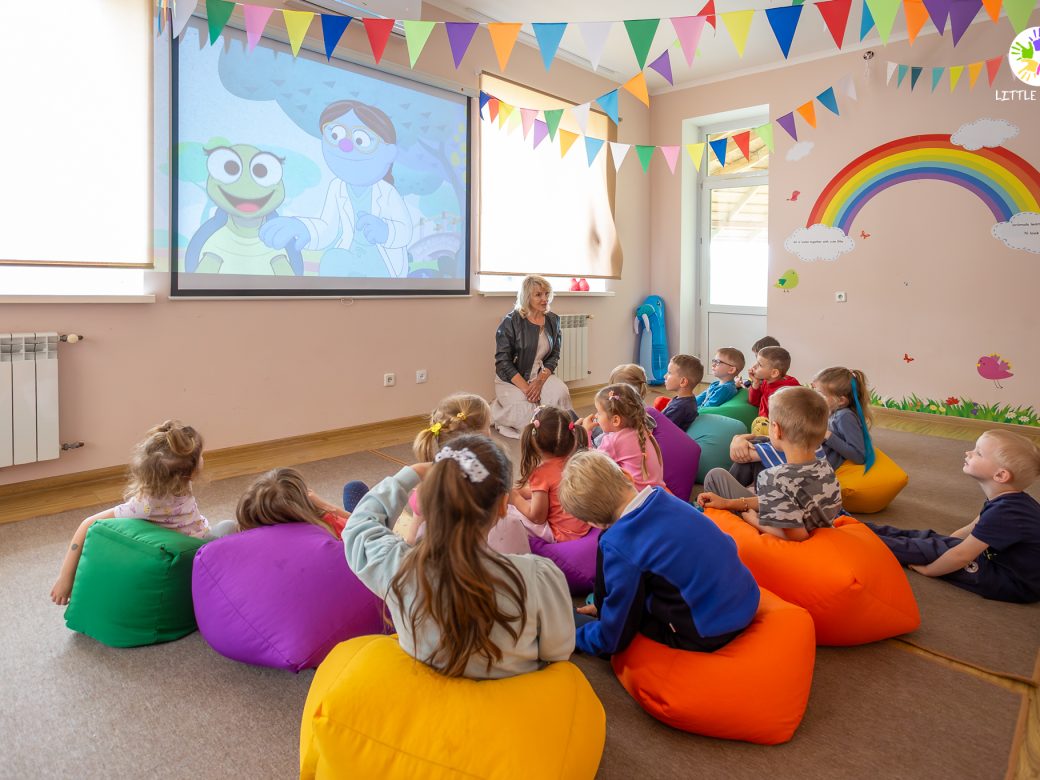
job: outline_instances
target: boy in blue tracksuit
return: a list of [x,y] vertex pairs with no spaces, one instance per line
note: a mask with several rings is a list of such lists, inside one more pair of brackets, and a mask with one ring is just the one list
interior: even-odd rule
[[599,541],[594,604],[579,609],[576,649],[589,654],[610,655],[624,650],[638,631],[654,641],[679,649],[710,652],[724,646],[750,624],[758,608],[760,593],[754,578],[739,559],[734,541],[694,507],[657,487],[636,491],[630,478],[606,454],[585,450],[570,457],[558,492],[564,509],[581,520],[605,529]]

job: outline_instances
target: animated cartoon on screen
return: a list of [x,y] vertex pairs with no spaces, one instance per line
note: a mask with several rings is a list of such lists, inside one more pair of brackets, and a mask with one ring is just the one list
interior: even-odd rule
[[302,256],[296,248],[273,250],[260,240],[259,231],[269,218],[276,218],[276,209],[284,202],[283,160],[275,155],[246,144],[218,145],[205,150],[207,176],[206,191],[216,208],[216,213],[199,228],[190,241],[186,252],[185,267],[188,272],[266,275],[301,275],[303,270]]

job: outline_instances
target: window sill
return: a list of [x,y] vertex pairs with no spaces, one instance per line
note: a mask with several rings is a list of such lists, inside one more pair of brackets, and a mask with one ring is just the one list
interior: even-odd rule
[[104,295],[0,295],[0,304],[79,304],[83,303],[122,304],[155,303],[155,296],[150,294]]
[[[553,298],[566,297],[615,297],[615,291],[553,291]],[[516,298],[516,291],[476,291],[480,296],[487,297],[505,297]]]

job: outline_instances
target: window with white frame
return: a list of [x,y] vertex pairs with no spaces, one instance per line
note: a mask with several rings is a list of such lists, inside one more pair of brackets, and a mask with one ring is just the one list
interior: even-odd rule
[[[4,187],[0,188],[0,210],[5,228],[0,234],[0,294],[47,293],[86,293],[83,278],[66,266],[104,266],[99,277],[103,286],[125,272],[138,279],[152,264],[152,44],[154,33],[150,3],[128,3],[123,0],[83,0],[62,4],[60,12],[46,12],[46,36],[35,35],[42,20],[40,5],[21,2],[4,3],[0,9],[3,44],[0,48],[0,71],[10,76],[4,80],[5,120],[0,126],[0,146],[5,149]],[[32,280],[42,280],[42,289]]]
[[516,290],[519,278],[532,273],[550,277],[557,292],[567,290],[573,278],[587,278],[590,291],[605,289],[605,279],[620,278],[622,256],[613,216],[613,166],[607,162],[607,141],[612,140],[613,129],[604,113],[590,110],[586,130],[588,137],[605,141],[590,165],[583,132],[569,111],[564,113],[559,128],[579,136],[563,155],[561,132],[533,147],[533,128],[525,137],[520,108],[547,110],[572,108],[574,104],[487,74],[481,75],[481,90],[515,108],[506,119],[491,121],[489,106],[484,106],[480,126],[479,169],[479,242],[478,267],[480,290]]

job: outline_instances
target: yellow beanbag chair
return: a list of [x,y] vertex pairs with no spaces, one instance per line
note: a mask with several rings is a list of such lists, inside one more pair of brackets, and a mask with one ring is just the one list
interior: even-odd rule
[[920,624],[919,610],[902,566],[875,533],[851,517],[838,517],[833,528],[815,529],[807,541],[795,542],[764,534],[729,512],[710,508],[704,513],[735,540],[741,560],[750,570],[761,588],[770,590],[783,599],[806,609],[813,618],[817,644],[844,646],[868,643],[915,630]]
[[[338,644],[318,667],[307,698],[301,725],[301,778],[524,778],[594,778],[600,762],[605,740],[605,712],[582,671],[569,662],[557,662],[540,671],[500,680],[478,681],[443,676],[401,650],[395,637],[363,636]],[[547,732],[541,728],[546,722],[553,725]]]
[[622,685],[650,715],[675,728],[702,735],[765,744],[779,744],[791,738],[801,721],[808,701],[815,657],[814,621],[806,611],[763,589],[759,609],[751,624],[731,642],[710,654],[673,649],[638,634],[626,649],[612,657],[612,665]]
[[884,510],[888,505],[908,483],[908,475],[895,462],[879,449],[875,448],[875,462],[869,472],[864,473],[864,466],[847,461],[835,471],[841,490],[843,507],[846,511],[857,514],[878,512]]

